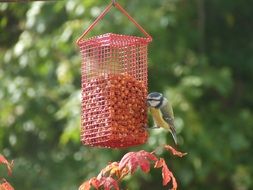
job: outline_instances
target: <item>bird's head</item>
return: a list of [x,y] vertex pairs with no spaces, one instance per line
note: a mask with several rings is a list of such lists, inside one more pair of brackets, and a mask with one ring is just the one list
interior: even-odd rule
[[148,106],[156,108],[159,108],[163,105],[164,101],[164,97],[161,93],[155,92],[151,92],[153,93],[148,94],[147,98],[147,102]]

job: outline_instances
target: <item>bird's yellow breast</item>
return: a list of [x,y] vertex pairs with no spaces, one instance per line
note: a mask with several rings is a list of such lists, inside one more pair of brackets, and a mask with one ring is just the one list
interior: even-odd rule
[[150,107],[150,111],[153,117],[154,121],[158,127],[162,127],[168,129],[169,129],[169,126],[167,122],[163,119],[162,114],[160,110],[161,109],[151,108]]

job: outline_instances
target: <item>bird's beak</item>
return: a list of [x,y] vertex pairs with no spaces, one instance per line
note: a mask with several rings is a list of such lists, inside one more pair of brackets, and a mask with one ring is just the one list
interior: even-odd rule
[[150,101],[153,99],[147,98],[147,105],[150,106],[151,106]]

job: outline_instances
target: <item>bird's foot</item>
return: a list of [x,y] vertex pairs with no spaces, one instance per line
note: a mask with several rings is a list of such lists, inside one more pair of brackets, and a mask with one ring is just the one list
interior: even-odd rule
[[161,127],[156,126],[150,127],[147,125],[143,127],[145,128],[144,129],[148,130],[153,129],[157,129]]

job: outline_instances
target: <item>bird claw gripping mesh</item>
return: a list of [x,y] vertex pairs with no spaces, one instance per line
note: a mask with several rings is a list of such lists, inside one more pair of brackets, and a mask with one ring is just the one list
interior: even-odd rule
[[122,148],[142,144],[146,142],[148,134],[145,128],[147,121],[147,107],[146,103],[147,89],[147,45],[152,39],[148,38],[108,33],[102,35],[93,37],[89,39],[79,39],[78,44],[80,48],[82,59],[81,74],[82,80],[81,131],[81,140],[83,144],[87,145],[112,148]]

